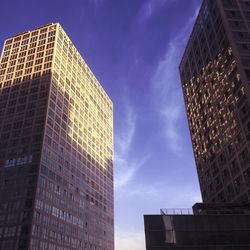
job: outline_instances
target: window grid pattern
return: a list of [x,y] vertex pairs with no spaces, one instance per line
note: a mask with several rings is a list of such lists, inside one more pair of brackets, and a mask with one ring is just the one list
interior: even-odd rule
[[[238,1],[234,0],[216,1],[205,0],[203,3],[180,65],[180,71],[184,96],[190,131],[199,179],[203,200],[207,202],[217,202],[250,201],[250,184],[249,180],[250,172],[250,110],[248,78],[247,74],[248,62],[248,52],[242,52],[239,48],[240,44],[248,43],[249,29],[245,11],[250,8],[244,8],[250,1]],[[233,40],[228,36],[226,30],[231,31]],[[230,11],[238,11],[238,14]]]
[[[59,24],[49,24],[32,31],[19,34],[5,41],[0,63],[0,129],[1,133],[0,166],[0,182],[5,184],[0,186],[1,199],[0,220],[0,248],[9,249],[61,249],[72,249],[110,250],[114,249],[113,189],[113,110],[111,101],[83,59]],[[13,196],[13,201],[8,199]]]

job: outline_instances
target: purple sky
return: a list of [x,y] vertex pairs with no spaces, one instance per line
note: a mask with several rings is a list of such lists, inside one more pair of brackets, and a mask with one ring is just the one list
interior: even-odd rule
[[186,43],[202,0],[42,0],[3,0],[1,5],[0,25],[1,23],[0,42],[1,48],[5,39],[17,33],[33,29],[44,24],[52,22],[59,22],[67,33],[113,101],[114,107],[115,170],[115,228],[116,250],[145,250],[144,235],[143,214],[159,214],[160,208],[191,207],[193,203],[201,200],[186,117],[178,72],[178,66]]

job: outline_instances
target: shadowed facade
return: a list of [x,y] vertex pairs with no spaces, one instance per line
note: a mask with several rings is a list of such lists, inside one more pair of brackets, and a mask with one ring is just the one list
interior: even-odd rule
[[186,109],[201,191],[204,202],[245,202],[250,200],[250,84],[250,1],[229,0],[204,0],[193,29],[180,65],[180,72]]
[[79,249],[114,250],[113,211],[113,118],[112,103],[107,95],[85,62],[59,24],[49,24],[31,31],[19,34],[5,41],[0,63],[0,129],[1,133],[0,162],[0,249]]

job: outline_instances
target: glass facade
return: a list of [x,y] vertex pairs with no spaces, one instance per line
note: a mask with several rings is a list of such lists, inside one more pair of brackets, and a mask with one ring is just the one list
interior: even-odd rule
[[83,59],[59,24],[49,24],[33,31],[19,34],[5,41],[0,63],[0,127],[1,134],[0,161],[0,248],[5,249],[77,249],[114,250],[113,191],[113,116],[112,103],[107,95]]
[[204,0],[182,59],[180,66],[180,72],[190,131],[199,179],[203,200],[207,202],[231,202],[235,201],[242,202],[250,200],[250,84],[249,78],[250,42],[250,1],[230,0]]

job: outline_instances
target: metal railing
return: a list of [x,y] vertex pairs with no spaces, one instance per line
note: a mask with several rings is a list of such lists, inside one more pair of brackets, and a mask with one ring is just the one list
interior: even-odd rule
[[193,215],[193,210],[190,208],[164,208],[165,209],[160,209],[161,215]]

